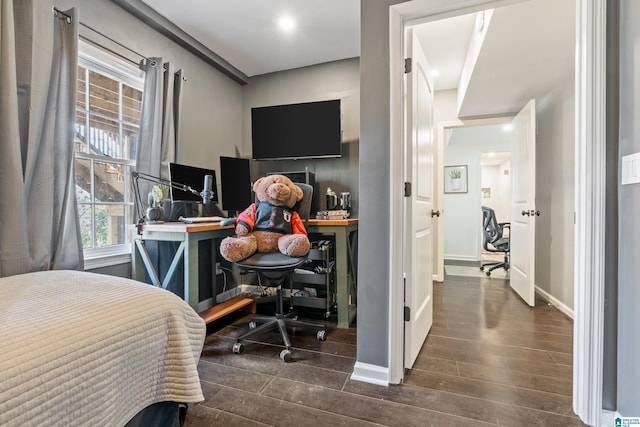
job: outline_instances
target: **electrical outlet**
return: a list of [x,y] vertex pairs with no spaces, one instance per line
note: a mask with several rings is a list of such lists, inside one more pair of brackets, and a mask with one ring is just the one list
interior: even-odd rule
[[216,275],[218,275],[222,274],[221,264],[218,261],[216,264]]

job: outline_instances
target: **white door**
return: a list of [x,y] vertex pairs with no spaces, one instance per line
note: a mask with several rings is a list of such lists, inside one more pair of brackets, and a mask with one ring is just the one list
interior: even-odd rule
[[537,214],[535,206],[535,167],[536,131],[535,100],[531,99],[512,121],[515,139],[513,144],[512,157],[512,194],[510,240],[510,285],[530,307],[535,305],[535,222]]
[[405,279],[405,324],[404,367],[411,368],[425,340],[433,321],[433,286],[432,273],[433,239],[432,227],[433,189],[433,110],[433,91],[423,50],[412,31],[407,31],[407,51],[411,61],[411,71],[405,75],[406,89],[405,106],[406,118],[405,141],[405,180],[408,184],[405,199],[405,237],[403,259]]

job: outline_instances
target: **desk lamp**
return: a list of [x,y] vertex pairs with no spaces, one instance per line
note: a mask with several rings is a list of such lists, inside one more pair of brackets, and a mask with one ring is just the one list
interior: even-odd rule
[[[204,190],[200,192],[187,185],[165,179],[141,172],[132,171],[132,185],[136,202],[136,208],[139,215],[143,212],[143,205],[140,193],[139,184],[139,179],[166,186],[183,191],[192,193],[199,196],[203,199],[203,203],[208,204],[213,200],[215,194],[212,189],[213,175],[205,175],[204,180]],[[148,202],[149,206],[144,216],[139,218],[137,224],[138,226],[145,222],[159,222],[163,215],[163,209],[160,207],[152,207],[152,196],[150,192]]]

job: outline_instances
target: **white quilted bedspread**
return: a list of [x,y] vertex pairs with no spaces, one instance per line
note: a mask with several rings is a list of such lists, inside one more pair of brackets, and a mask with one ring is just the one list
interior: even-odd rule
[[206,332],[204,321],[185,302],[170,292],[128,279],[75,271],[47,271],[0,278],[0,426],[122,426],[144,407],[159,401],[198,402],[203,400],[197,368]]

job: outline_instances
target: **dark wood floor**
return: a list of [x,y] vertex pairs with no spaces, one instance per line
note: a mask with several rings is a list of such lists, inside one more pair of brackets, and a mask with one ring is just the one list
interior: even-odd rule
[[247,343],[241,355],[232,354],[233,337],[247,330],[248,315],[241,314],[227,319],[228,324],[218,323],[210,328],[199,366],[205,402],[189,406],[185,426],[354,426],[367,425],[390,426],[584,426],[572,412],[572,321],[540,299],[535,308],[529,308],[512,292],[505,280],[454,276],[446,276],[445,282],[434,285],[434,324],[414,367],[405,377],[404,384],[384,387],[351,380],[356,353],[356,328],[337,329],[334,322],[326,322],[329,329],[326,342],[318,342],[312,333],[293,337],[294,360],[288,364],[279,359],[278,334],[267,334],[262,342]]

